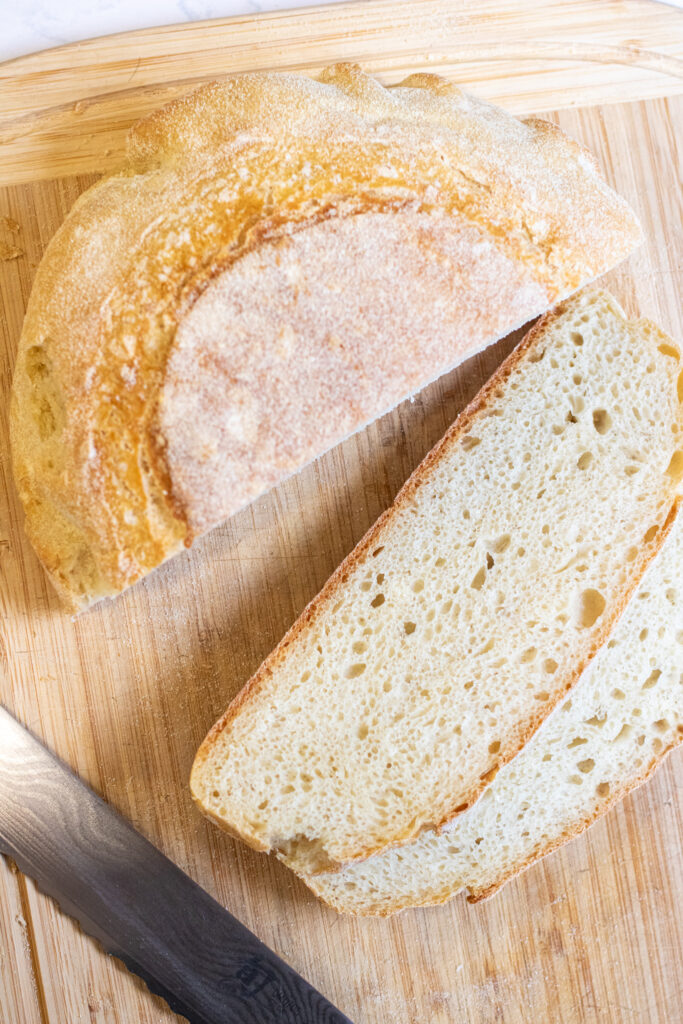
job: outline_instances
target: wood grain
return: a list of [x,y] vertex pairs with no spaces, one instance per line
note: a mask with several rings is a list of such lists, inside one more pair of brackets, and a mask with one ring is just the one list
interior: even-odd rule
[[270,69],[313,73],[335,60],[356,60],[388,82],[396,82],[415,70],[439,72],[515,112],[658,97],[683,92],[683,12],[648,0],[550,0],[544,3],[521,0],[372,0],[139,31],[67,46],[0,64],[0,143],[2,150],[0,185],[112,169],[120,163],[127,128],[136,120],[169,99],[202,82],[230,72]]
[[[95,177],[84,176],[6,185],[0,192],[0,240],[22,252],[0,264],[0,699],[155,843],[359,1024],[418,1024],[564,1022],[674,1024],[683,1004],[682,958],[683,830],[680,799],[683,759],[676,754],[652,781],[577,841],[514,881],[491,903],[470,907],[460,898],[444,908],[412,912],[388,921],[353,921],[323,908],[281,865],[234,842],[197,816],[186,786],[192,757],[208,726],[264,657],[511,346],[505,341],[440,381],[257,502],[121,598],[73,621],[63,614],[25,538],[8,462],[7,405],[14,355],[33,274],[43,249],[76,197]],[[683,341],[683,190],[683,96],[548,114],[594,151],[612,184],[633,204],[645,227],[647,242],[609,282],[630,313],[641,311]],[[0,981],[7,1024],[150,1024],[178,1019],[41,895],[0,865]],[[31,923],[28,934],[16,915]]]
[[34,975],[32,921],[25,916],[28,911],[26,894],[27,880],[20,876],[13,864],[0,856],[0,992],[2,996],[1,1006],[5,1018],[9,1021],[40,1021],[39,982]]

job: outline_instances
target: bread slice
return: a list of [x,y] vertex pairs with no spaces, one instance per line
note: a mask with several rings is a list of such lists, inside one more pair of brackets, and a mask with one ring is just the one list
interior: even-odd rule
[[48,248],[37,273],[16,361],[11,418],[13,465],[29,537],[59,592],[73,610],[123,590],[228,516],[458,362],[539,314],[628,255],[641,237],[628,205],[607,187],[588,152],[551,125],[533,118],[522,122],[433,75],[417,75],[389,90],[351,64],[324,71],[320,82],[291,75],[249,74],[213,83],[151,115],[132,130],[125,167],[83,195]]
[[547,315],[526,337],[404,486],[395,502],[348,557],[213,728],[198,753],[190,781],[195,798],[206,813],[259,850],[275,850],[289,866],[308,874],[359,859],[412,839],[425,828],[440,828],[471,805],[559,702],[608,635],[670,525],[683,464],[683,398],[680,354],[669,338],[648,321],[629,322],[608,293],[589,290]]
[[679,513],[670,535],[614,631],[565,702],[558,707],[517,757],[503,768],[479,801],[442,833],[426,832],[412,843],[341,870],[304,879],[316,894],[340,912],[386,915],[409,907],[441,903],[467,888],[473,901],[488,897],[521,870],[583,831],[635,786],[644,781],[683,738],[683,513]]

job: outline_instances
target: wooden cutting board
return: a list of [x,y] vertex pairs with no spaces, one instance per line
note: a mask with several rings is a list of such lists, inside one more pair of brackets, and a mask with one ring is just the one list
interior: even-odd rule
[[[641,310],[683,341],[683,200],[680,145],[683,138],[683,12],[645,1],[524,4],[510,0],[469,3],[382,0],[140,32],[71,46],[0,65],[0,371],[0,700],[140,829],[359,1024],[450,1024],[454,1022],[673,1022],[683,1019],[681,790],[683,759],[675,754],[654,779],[578,840],[513,882],[492,902],[470,908],[461,897],[443,908],[411,912],[387,921],[345,919],[320,905],[278,862],[254,853],[207,824],[190,804],[187,779],[194,751],[213,721],[511,346],[505,341],[440,381],[254,504],[126,595],[73,621],[63,613],[22,533],[22,516],[11,478],[7,441],[7,408],[14,355],[34,271],[47,242],[78,195],[119,158],[126,128],[138,116],[200,80],[251,67],[314,70],[335,59],[356,59],[391,82],[414,70],[437,70],[517,112],[545,112],[596,153],[609,180],[634,206],[646,230],[647,243],[609,281],[630,314]],[[0,857],[0,1020],[5,1024],[148,1024],[179,1020]]]

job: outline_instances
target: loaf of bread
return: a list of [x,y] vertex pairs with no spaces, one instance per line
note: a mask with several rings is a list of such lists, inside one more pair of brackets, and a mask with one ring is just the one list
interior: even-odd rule
[[123,590],[226,517],[459,361],[535,316],[626,257],[641,237],[631,209],[606,186],[589,154],[552,125],[535,119],[520,121],[433,75],[416,75],[389,90],[351,64],[324,71],[320,81],[275,74],[250,74],[211,84],[155,113],[131,130],[126,166],[82,195],[50,245],[37,273],[18,353],[11,413],[13,464],[29,537],[58,591],[73,610]]
[[644,781],[683,738],[683,513],[679,513],[669,537],[611,636],[569,696],[512,762],[502,769],[480,800],[443,833],[426,832],[412,843],[336,872],[305,879],[316,894],[341,912],[385,915],[413,906],[441,903],[466,888],[472,901],[486,898],[521,870],[583,831],[635,786]]
[[669,338],[648,321],[629,322],[608,293],[588,290],[565,302],[532,330],[414,473],[395,501],[344,562],[211,731],[197,755],[191,781],[194,797],[209,816],[259,850],[271,850],[304,875],[327,870],[412,840],[425,828],[440,829],[472,804],[566,694],[609,633],[671,525],[683,464],[683,382],[680,354]]

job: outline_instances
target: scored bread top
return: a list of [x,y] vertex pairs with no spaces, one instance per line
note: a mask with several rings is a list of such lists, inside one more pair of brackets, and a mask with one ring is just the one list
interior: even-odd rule
[[532,118],[522,122],[434,75],[417,75],[388,90],[353,65],[337,65],[315,81],[288,75],[256,74],[227,78],[170,104],[132,129],[126,166],[82,195],[46,251],[33,288],[16,363],[11,414],[13,464],[30,538],[62,598],[75,610],[130,585],[203,532],[466,356],[528,320],[626,256],[641,238],[629,206],[606,186],[588,153],[553,126]]
[[503,768],[479,801],[439,835],[429,830],[411,843],[335,872],[304,879],[317,895],[342,913],[387,915],[410,907],[442,903],[466,887],[472,901],[489,897],[518,872],[583,831],[635,786],[644,781],[672,749],[683,741],[683,514],[679,512],[670,534],[610,638],[566,700],[553,713],[515,759]]
[[205,813],[258,849],[273,849],[294,869],[309,874],[364,857],[413,838],[426,827],[440,828],[477,799],[502,765],[514,756],[575,681],[608,634],[669,528],[683,467],[683,376],[678,348],[649,321],[629,322],[607,292],[587,291],[561,305],[532,330],[407,482],[396,501],[352,552],[212,730],[197,755],[191,781],[194,796]]

